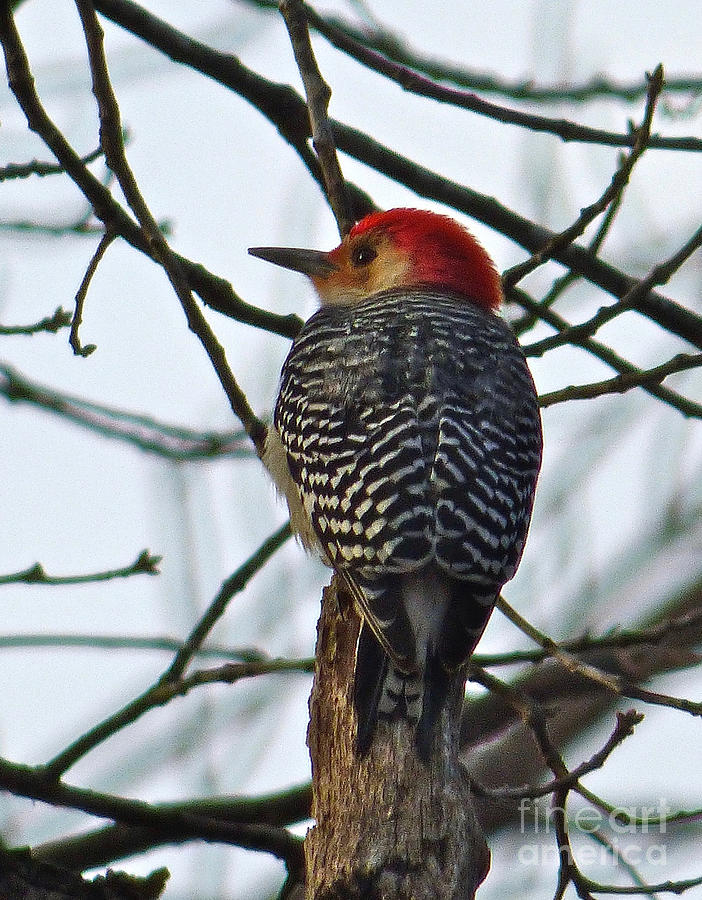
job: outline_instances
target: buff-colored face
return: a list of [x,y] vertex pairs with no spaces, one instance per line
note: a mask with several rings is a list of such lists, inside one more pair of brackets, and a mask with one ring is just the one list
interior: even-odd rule
[[399,286],[406,282],[411,262],[407,254],[402,252],[383,230],[374,230],[363,234],[346,237],[338,247],[327,254],[329,260],[336,268],[327,275],[312,276],[312,280],[323,304],[336,305],[352,305],[373,294]]

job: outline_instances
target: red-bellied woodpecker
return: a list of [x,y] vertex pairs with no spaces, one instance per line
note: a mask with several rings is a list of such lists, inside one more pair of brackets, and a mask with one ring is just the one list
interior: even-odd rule
[[368,215],[330,252],[284,248],[251,248],[252,255],[310,276],[323,304],[298,333],[282,371],[280,390],[263,460],[287,500],[293,528],[307,548],[316,548],[340,576],[364,620],[357,647],[354,699],[358,722],[357,749],[362,754],[370,747],[378,717],[404,716],[414,724],[418,752],[425,761],[431,753],[434,728],[444,706],[451,676],[467,662],[483,631],[503,584],[514,576],[525,543],[541,459],[541,425],[534,386],[519,345],[508,326],[495,314],[502,298],[500,279],[489,256],[468,232],[452,219],[428,211],[397,209]]

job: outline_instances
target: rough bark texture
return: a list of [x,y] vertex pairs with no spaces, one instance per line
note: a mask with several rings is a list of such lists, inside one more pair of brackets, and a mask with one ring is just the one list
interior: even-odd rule
[[417,758],[411,728],[403,721],[380,723],[370,752],[361,760],[354,753],[355,722],[351,699],[359,618],[347,604],[341,613],[335,582],[324,594],[318,629],[315,678],[310,703],[310,723],[308,737],[313,769],[313,816],[317,822],[305,841],[308,900],[429,900],[465,900],[472,897],[489,869],[489,853],[473,810],[467,776],[457,757],[464,679],[456,679],[449,709],[445,712],[429,767]]

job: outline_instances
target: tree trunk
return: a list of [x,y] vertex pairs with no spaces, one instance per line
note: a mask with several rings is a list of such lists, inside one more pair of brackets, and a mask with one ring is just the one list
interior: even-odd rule
[[457,757],[464,678],[459,676],[452,687],[451,701],[441,720],[439,734],[428,767],[416,757],[412,728],[403,720],[379,723],[372,747],[365,758],[359,759],[354,752],[355,721],[352,700],[355,649],[360,622],[350,603],[340,609],[335,579],[324,594],[318,629],[315,675],[310,702],[309,744],[313,777],[313,816],[317,822],[305,841],[307,877],[306,900],[370,900],[465,900],[473,898],[489,867],[489,853],[473,810],[467,776]]

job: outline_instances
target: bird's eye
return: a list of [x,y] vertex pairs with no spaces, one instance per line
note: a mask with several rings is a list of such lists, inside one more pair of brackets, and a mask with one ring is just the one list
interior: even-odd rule
[[371,247],[367,245],[361,245],[354,248],[351,253],[351,261],[354,266],[365,266],[372,262],[377,256],[377,252]]

